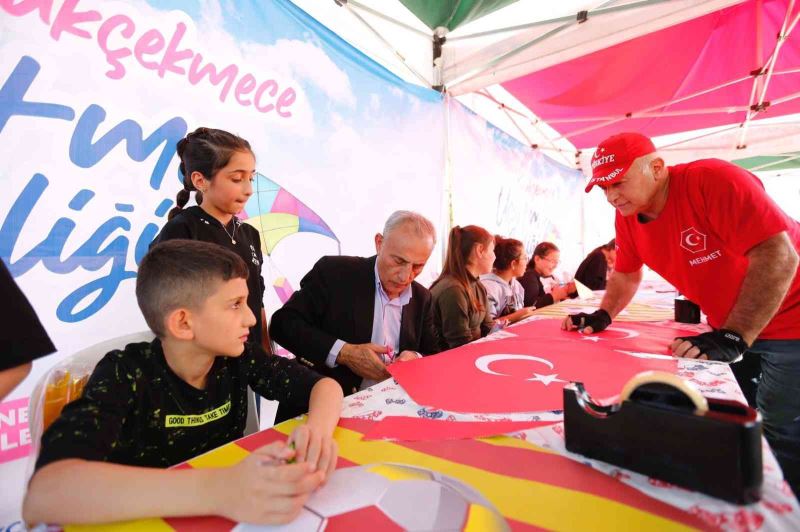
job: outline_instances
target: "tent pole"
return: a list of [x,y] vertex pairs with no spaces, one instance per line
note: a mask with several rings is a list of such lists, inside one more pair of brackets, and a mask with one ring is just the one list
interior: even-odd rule
[[797,92],[772,100],[771,105],[772,106],[784,103],[795,99],[800,98],[800,92]]
[[[564,155],[565,153],[574,154],[574,148],[566,149],[560,148],[553,142],[551,137],[544,132],[538,125],[538,119],[534,120],[529,116],[519,111],[508,106],[489,93],[488,88],[474,93],[486,98],[503,110],[523,137],[527,141],[530,146],[543,151],[552,151],[562,158],[568,166],[574,164]],[[531,124],[536,130],[547,142],[550,146],[535,145],[528,136],[524,132],[518,122],[513,119],[512,114],[519,116]]]
[[[726,87],[747,80],[751,76],[747,76],[721,84],[717,86],[699,91],[683,97],[668,101],[659,103],[641,110],[628,113],[624,116],[611,119],[605,122],[570,132],[569,135],[564,135],[554,140],[568,139],[568,137],[578,135],[608,126],[627,119],[632,118],[641,113],[651,112],[666,106],[676,104]],[[551,122],[555,123],[559,120],[556,119]],[[561,119],[565,121],[570,119]]]
[[[451,89],[491,70],[496,66],[506,60],[515,56],[533,46],[569,28],[574,24],[579,24],[585,20],[588,12],[584,11],[574,17],[570,17],[569,22],[566,22],[523,44],[490,60],[486,65],[473,68],[462,75],[451,81],[448,85]],[[659,3],[670,0],[644,0],[649,3]],[[600,7],[604,7],[616,0],[609,0]]]
[[750,171],[753,172],[758,171],[769,168],[769,167],[785,163],[791,161],[795,160],[800,159],[800,155],[793,155],[785,158],[774,161],[761,165],[751,168]]
[[451,98],[447,92],[443,93],[444,133],[443,143],[444,155],[445,192],[443,200],[444,204],[444,212],[446,219],[444,224],[446,236],[440,239],[444,244],[441,251],[442,265],[446,260],[447,243],[450,231],[454,225],[454,209],[453,194],[454,184],[452,164],[450,154],[450,133],[451,121],[450,110]]
[[744,121],[741,126],[741,132],[735,149],[744,149],[746,146],[746,137],[750,121],[760,112],[770,105],[770,102],[765,102],[767,91],[780,50],[792,30],[800,19],[800,13],[790,24],[790,19],[794,4],[794,0],[789,0],[786,15],[780,33],[778,34],[775,47],[767,62],[767,66],[766,73],[761,88],[757,104],[753,104],[753,97],[759,84],[759,77],[764,74],[763,66],[755,76],[753,90],[751,97],[750,106]]
[[426,32],[390,17],[374,9],[355,0],[346,0],[346,3],[362,11],[369,13],[378,18],[380,18],[397,26],[423,37],[427,39],[430,37]]
[[337,4],[343,7],[365,26],[377,39],[387,47],[416,78],[426,87],[431,87],[431,83],[421,74],[408,63],[403,55],[390,43],[371,25],[344,0],[335,0]]
[[777,71],[773,71],[773,76],[783,75],[787,74],[800,73],[800,68],[793,68],[795,69],[790,69]]
[[[634,112],[625,115],[624,119],[631,118],[653,118],[696,115],[723,113],[725,114],[737,111],[744,111],[750,108],[742,104],[741,106],[733,106],[714,108],[708,108],[674,111],[650,112]],[[546,123],[551,124],[575,123],[598,121],[608,121],[609,123],[619,121],[620,117],[581,117],[558,119],[551,120]],[[570,135],[575,134],[571,132]]]
[[[560,17],[507,27],[454,37],[450,40],[458,41],[489,36],[497,34],[523,30],[556,23],[574,22],[577,18],[574,14]],[[664,2],[669,0],[641,0],[641,1],[623,5],[597,8],[586,13],[593,17],[646,6],[651,4]]]
[[[540,149],[539,145],[533,142],[527,134],[523,130],[506,107],[505,104],[499,103],[500,106],[504,113],[510,120],[532,149]],[[531,122],[540,134],[544,137],[554,150],[556,150],[564,159],[567,164],[571,164],[569,160],[561,154],[559,149],[555,145],[550,138],[545,135],[536,125]]]
[[447,40],[448,28],[441,26],[434,29],[432,46],[433,45],[432,55],[433,75],[432,88],[442,93],[445,89],[443,78],[444,63],[443,52],[443,47]]
[[[538,125],[539,119],[533,119],[528,115],[518,110],[511,107],[500,101],[494,96],[488,92],[489,88],[488,88],[472,93],[481,96],[489,100],[505,110],[507,113],[511,113],[520,117],[527,121],[540,133],[542,137],[546,139],[551,146],[551,148],[539,146],[539,149],[543,150],[554,151],[560,153],[574,153],[574,148],[566,149],[560,148],[555,145],[552,140]],[[523,133],[523,137],[528,138]]]

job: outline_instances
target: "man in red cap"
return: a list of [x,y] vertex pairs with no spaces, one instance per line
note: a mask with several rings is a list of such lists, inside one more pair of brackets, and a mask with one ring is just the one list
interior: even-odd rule
[[757,393],[757,404],[762,414],[765,433],[795,493],[800,493],[800,277],[797,273],[800,244],[800,224],[784,213],[767,195],[760,181],[746,170],[721,160],[711,159],[667,167],[648,137],[635,133],[622,133],[608,138],[597,147],[592,159],[592,177],[585,191],[596,185],[603,189],[608,202],[616,208],[616,265],[598,312],[568,316],[561,327],[588,333],[604,330],[633,297],[642,278],[641,266],[645,263],[703,309],[714,331],[694,336],[676,338],[671,347],[674,356],[735,362],[747,351],[761,356],[762,376]]

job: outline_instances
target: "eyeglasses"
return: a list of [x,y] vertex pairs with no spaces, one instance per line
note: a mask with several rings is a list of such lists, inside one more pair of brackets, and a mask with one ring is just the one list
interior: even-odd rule
[[561,260],[545,257],[541,259],[544,260],[548,262],[554,266],[556,266],[561,262],[559,261]]

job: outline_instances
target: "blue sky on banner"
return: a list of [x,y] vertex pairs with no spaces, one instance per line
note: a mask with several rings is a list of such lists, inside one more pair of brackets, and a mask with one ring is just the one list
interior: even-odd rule
[[[413,207],[435,218],[441,210],[439,194],[443,166],[441,96],[435,92],[406,84],[369,60],[287,1],[227,1],[126,3],[85,0],[79,2],[2,4],[3,31],[0,35],[0,82],[5,96],[0,99],[0,154],[8,162],[0,176],[7,193],[0,201],[0,212],[12,213],[0,220],[0,253],[23,285],[33,285],[34,306],[51,316],[50,301],[71,300],[58,311],[59,319],[75,322],[95,314],[113,299],[129,305],[136,265],[160,226],[181,184],[173,144],[187,131],[202,125],[227,129],[251,140],[260,172],[296,197],[328,224],[342,244],[342,253],[370,254],[373,233],[392,210]],[[302,234],[295,245],[280,244],[275,263],[290,279],[297,281],[321,254],[339,253],[338,243],[304,239]],[[373,219],[364,221],[364,208],[370,208]],[[417,191],[430,189],[429,197],[420,199]],[[63,292],[69,285],[80,287],[71,295]],[[118,297],[122,286],[129,297]]]
[[[237,39],[269,46],[288,40],[294,40],[308,42],[325,51],[334,62],[347,73],[356,98],[386,93],[386,83],[392,84],[423,101],[440,103],[442,96],[438,92],[405,82],[353,47],[290,1],[285,0],[147,0],[150,5],[157,9],[183,11],[195,20],[201,20],[212,11],[221,18],[222,28]],[[396,101],[381,102],[382,119],[390,119],[393,114],[409,113],[409,101],[396,92]],[[313,108],[317,109],[330,100],[330,96],[326,94],[318,84],[306,83],[304,87]],[[314,117],[321,126],[329,123],[330,116]],[[355,114],[349,118],[359,118]]]

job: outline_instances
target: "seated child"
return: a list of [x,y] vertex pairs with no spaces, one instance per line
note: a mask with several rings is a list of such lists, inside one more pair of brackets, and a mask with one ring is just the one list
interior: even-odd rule
[[[247,304],[247,265],[234,253],[213,243],[174,239],[154,246],[141,262],[136,283],[136,298],[146,321],[158,338],[149,343],[135,343],[107,353],[95,369],[80,398],[69,404],[42,437],[41,452],[24,501],[23,514],[27,523],[97,523],[151,517],[217,514],[238,521],[267,524],[287,523],[297,515],[308,497],[335,468],[337,449],[331,435],[338,421],[342,399],[341,386],[290,360],[266,354],[259,345],[245,342],[256,319]],[[257,450],[236,465],[215,469],[163,470],[244,436],[248,386],[266,398],[288,402],[309,412],[308,420],[289,436],[290,445],[278,441]]]

